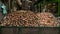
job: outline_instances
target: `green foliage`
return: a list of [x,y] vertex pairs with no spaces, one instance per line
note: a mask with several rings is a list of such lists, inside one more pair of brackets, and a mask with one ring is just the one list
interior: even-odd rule
[[58,0],[58,16],[60,16],[60,0]]

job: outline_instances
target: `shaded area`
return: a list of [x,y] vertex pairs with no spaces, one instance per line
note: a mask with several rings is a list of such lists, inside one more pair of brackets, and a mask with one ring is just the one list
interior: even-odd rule
[[38,27],[36,28],[26,28],[22,27],[24,28],[2,28],[2,34],[59,34],[59,28],[53,27],[55,28],[51,27],[52,28],[48,27],[43,28],[45,27],[41,28],[43,27],[39,28]]

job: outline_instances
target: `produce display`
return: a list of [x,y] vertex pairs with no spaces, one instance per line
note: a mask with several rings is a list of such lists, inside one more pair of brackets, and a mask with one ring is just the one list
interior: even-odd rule
[[[59,22],[58,19],[56,18],[58,15],[57,15],[57,11],[59,10],[57,8],[58,8],[58,5],[57,2],[49,2],[49,1],[47,2],[47,0],[43,0],[43,3],[42,0],[40,1],[39,0],[17,0],[17,1],[12,1],[13,3],[10,4],[13,4],[13,7],[12,8],[11,11],[10,11],[11,13],[10,13],[6,15],[6,19],[5,20],[3,20],[0,22],[0,26],[28,26],[28,27],[33,27],[34,26],[34,27],[42,26],[45,27],[46,26],[46,27],[50,27],[51,26],[51,27],[59,26]],[[14,3],[16,2],[17,4],[14,6]],[[14,7],[15,7],[15,8]],[[9,12],[9,11],[8,12]]]
[[[56,0],[0,0],[0,34],[59,34],[60,31],[59,31],[60,30],[59,27],[60,27],[60,7],[59,4],[60,2]],[[7,14],[3,14],[3,12],[5,12],[5,10],[7,10]],[[4,6],[3,5],[4,4]],[[6,9],[4,10],[4,9]],[[5,7],[5,8],[4,7]],[[4,8],[4,9],[3,8]],[[4,11],[3,10],[4,10]]]
[[54,16],[54,15],[48,12],[41,12],[40,14],[36,14],[40,17],[40,26],[42,26],[47,27],[45,26],[49,27],[52,27],[59,26],[59,24],[57,20]]
[[7,18],[3,21],[1,21],[0,26],[28,26],[26,27],[31,26],[32,27],[33,26],[37,27],[38,25],[38,21],[39,23],[37,15],[30,11],[20,10],[21,11],[13,12],[11,13],[6,16]]
[[21,26],[25,27],[23,26],[30,27],[36,27],[40,26],[45,27],[54,27],[59,26],[59,24],[57,20],[53,15],[54,14],[52,14],[48,12],[44,12],[38,13],[36,14],[28,10],[27,11],[25,10],[19,10],[21,11],[13,12],[7,15],[7,18],[3,21],[1,21],[0,26]]

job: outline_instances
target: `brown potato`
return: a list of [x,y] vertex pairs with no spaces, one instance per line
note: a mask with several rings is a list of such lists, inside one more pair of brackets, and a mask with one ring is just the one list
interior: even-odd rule
[[[0,24],[2,25],[2,24],[5,26],[6,25],[13,26],[35,26],[36,27],[38,23],[38,18],[36,14],[30,11],[25,11],[27,10],[23,11],[25,10],[21,10],[21,13],[20,11],[14,12],[11,13],[7,15],[7,19],[4,21],[3,22],[3,23]],[[7,24],[3,24],[4,23],[5,23]],[[35,24],[36,25],[34,25],[34,24]]]

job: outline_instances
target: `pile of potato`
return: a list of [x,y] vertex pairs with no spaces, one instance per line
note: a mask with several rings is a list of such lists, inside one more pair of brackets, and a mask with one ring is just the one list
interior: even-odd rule
[[48,12],[41,12],[40,14],[36,14],[40,17],[40,21],[39,25],[45,27],[54,27],[59,26],[59,24],[57,20],[53,15],[54,14],[52,14]]
[[14,12],[13,12],[7,15],[7,18],[3,21],[1,21],[0,26],[24,26],[22,27],[26,26],[29,27],[29,26],[33,27],[31,26],[37,27],[38,25],[38,21],[39,23],[37,15],[30,11],[22,10]]
[[54,15],[48,12],[44,12],[38,13],[37,14],[32,12],[28,10],[21,10],[19,11],[13,12],[7,15],[7,18],[3,21],[0,22],[0,26],[21,26],[25,27],[23,26],[28,27],[36,27],[40,26],[45,27],[54,27],[59,26],[58,20],[53,16]]

